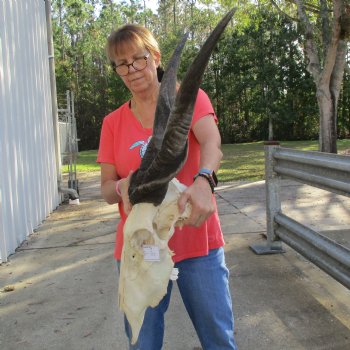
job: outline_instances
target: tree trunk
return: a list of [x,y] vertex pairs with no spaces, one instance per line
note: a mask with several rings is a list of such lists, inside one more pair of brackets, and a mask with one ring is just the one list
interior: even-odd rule
[[317,99],[319,108],[320,118],[319,148],[323,152],[333,153],[337,153],[337,146],[336,142],[337,138],[336,123],[336,112],[334,109],[334,102],[331,95],[330,91],[329,86],[317,86]]
[[[348,29],[341,26],[341,19],[347,19],[349,15],[345,10],[346,8],[344,0],[333,0],[333,17],[331,25],[328,16],[329,12],[326,1],[321,1],[320,13],[322,26],[323,50],[318,50],[315,38],[315,28],[311,23],[306,13],[303,0],[295,0],[298,8],[298,15],[303,27],[306,39],[305,42],[305,52],[308,59],[308,69],[314,80],[316,86],[318,103],[320,116],[319,148],[322,152],[337,153],[337,109],[340,90],[344,72],[345,62],[347,37]],[[323,52],[323,56],[320,60],[319,52]]]
[[268,133],[268,140],[271,141],[272,141],[274,137],[273,134],[273,119],[271,115],[269,115]]

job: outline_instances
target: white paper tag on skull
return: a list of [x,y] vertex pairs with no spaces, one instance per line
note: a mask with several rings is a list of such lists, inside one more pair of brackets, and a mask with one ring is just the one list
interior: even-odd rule
[[143,245],[142,248],[143,248],[144,260],[145,261],[153,262],[160,261],[160,254],[159,247],[154,245]]

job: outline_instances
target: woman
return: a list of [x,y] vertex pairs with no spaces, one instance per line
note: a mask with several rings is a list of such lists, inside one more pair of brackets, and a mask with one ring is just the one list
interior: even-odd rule
[[[213,189],[212,178],[219,166],[222,155],[220,148],[221,140],[217,125],[217,119],[208,96],[199,89],[189,136],[189,151],[187,161],[176,178],[188,187],[182,194],[178,203],[181,212],[188,201],[192,206],[191,215],[181,231],[176,230],[169,242],[169,248],[175,253],[173,259],[179,271],[178,285],[183,301],[204,349],[236,349],[233,333],[233,320],[231,299],[228,282],[228,271],[225,265],[223,249],[224,241],[219,221]],[[132,98],[105,118],[102,127],[98,160],[101,164],[101,189],[103,197],[109,204],[118,203],[121,217],[117,230],[115,257],[120,262],[123,243],[123,226],[131,207],[128,196],[128,190],[131,173],[138,168],[152,133],[152,129],[160,85],[158,74],[160,71],[161,55],[157,41],[146,28],[136,25],[127,25],[114,32],[108,39],[107,50],[114,69],[131,93]],[[164,331],[164,314],[169,304],[172,282],[169,282],[168,293],[156,308],[148,308],[145,317],[137,343],[129,349],[157,350],[162,348]],[[131,338],[129,325],[126,319],[125,325],[127,336]]]

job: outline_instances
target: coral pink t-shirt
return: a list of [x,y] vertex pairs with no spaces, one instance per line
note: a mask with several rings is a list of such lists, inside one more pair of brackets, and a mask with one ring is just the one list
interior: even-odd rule
[[[97,162],[102,163],[114,164],[119,178],[123,178],[128,176],[130,169],[134,171],[139,168],[142,158],[152,135],[152,129],[143,128],[140,123],[133,114],[127,102],[104,118],[101,133]],[[174,234],[169,241],[169,247],[174,253],[173,260],[176,262],[189,258],[207,255],[209,249],[214,249],[223,246],[224,242],[217,211],[215,198],[213,195],[216,211],[198,228],[190,226],[186,226],[181,229],[175,229]],[[199,168],[200,154],[200,146],[192,130],[193,125],[201,118],[211,114],[217,123],[217,120],[211,103],[208,97],[204,91],[200,89],[196,100],[191,128],[189,135],[189,147],[188,158],[180,172],[176,177],[180,182],[188,186],[192,184],[194,175],[198,172]],[[123,243],[123,228],[126,218],[122,203],[118,203],[121,219],[117,227],[117,232],[115,248],[115,258],[120,261]]]

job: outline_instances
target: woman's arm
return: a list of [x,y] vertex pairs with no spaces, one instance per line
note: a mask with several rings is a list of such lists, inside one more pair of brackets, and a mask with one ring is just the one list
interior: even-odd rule
[[129,201],[128,192],[129,183],[131,174],[131,171],[128,177],[119,180],[119,190],[121,195],[118,194],[116,190],[117,180],[118,182],[118,176],[114,165],[106,163],[101,163],[101,193],[104,200],[109,204],[120,203],[118,202],[123,201],[124,209],[127,215],[131,209],[131,205]]
[[[221,137],[218,128],[212,115],[209,115],[202,118],[195,123],[193,127],[194,134],[200,145],[200,168],[206,168],[214,171],[218,170],[222,158],[221,143]],[[183,212],[187,202],[191,202],[192,208],[191,215],[185,224],[198,227],[215,211],[215,207],[213,201],[211,188],[207,180],[202,177],[197,177],[193,184],[186,189],[182,194],[178,202],[180,211]]]
[[121,200],[121,197],[117,194],[115,189],[116,187],[116,182],[118,179],[117,173],[114,165],[106,163],[101,163],[101,193],[103,198],[108,204],[112,204],[117,203]]

